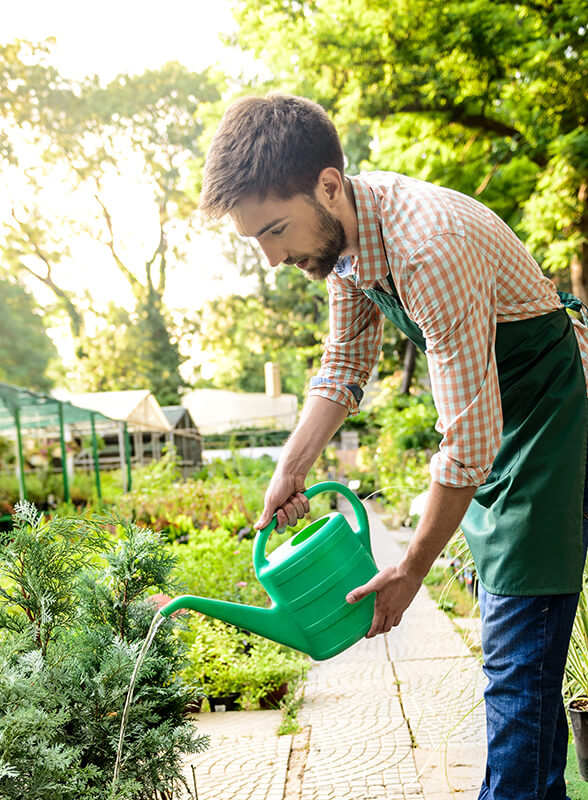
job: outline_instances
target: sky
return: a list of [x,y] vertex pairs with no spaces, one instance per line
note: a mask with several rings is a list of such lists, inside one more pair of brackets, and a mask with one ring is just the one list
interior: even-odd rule
[[107,80],[122,72],[139,72],[145,69],[157,67],[170,60],[176,60],[197,71],[217,62],[226,68],[231,66],[232,56],[219,44],[219,34],[230,32],[234,24],[226,0],[107,0],[96,3],[85,3],[78,0],[19,0],[3,7],[0,29],[0,38],[4,43],[18,38],[34,41],[52,36],[57,38],[56,63],[68,77],[79,77],[95,73]]
[[[4,6],[0,26],[0,42],[7,43],[17,38],[37,42],[53,36],[56,40],[51,60],[65,77],[76,78],[96,74],[106,83],[120,73],[140,73],[146,69],[158,67],[171,60],[178,60],[191,70],[199,71],[210,65],[219,65],[227,72],[237,72],[242,65],[236,54],[223,47],[218,36],[231,32],[234,26],[227,0],[103,0],[99,3],[86,3],[75,0],[21,0]],[[209,234],[198,237],[187,263],[170,273],[166,301],[171,308],[199,307],[206,300],[228,292],[246,291],[248,286],[223,258],[218,242]],[[68,273],[67,280],[71,288],[88,290],[100,306],[112,298],[127,306],[132,302],[127,283],[105,257],[104,249],[84,239],[70,243],[78,267]],[[135,198],[126,205],[132,207]]]

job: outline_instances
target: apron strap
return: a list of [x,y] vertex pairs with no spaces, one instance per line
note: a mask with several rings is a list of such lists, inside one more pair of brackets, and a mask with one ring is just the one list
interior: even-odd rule
[[583,323],[588,326],[588,307],[578,298],[571,293],[558,291],[558,295],[565,308],[581,313]]

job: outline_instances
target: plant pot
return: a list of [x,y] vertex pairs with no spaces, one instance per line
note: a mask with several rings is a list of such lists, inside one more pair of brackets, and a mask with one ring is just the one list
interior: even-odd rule
[[267,693],[267,694],[260,698],[259,703],[261,709],[277,709],[279,706],[282,699],[285,695],[288,689],[288,683],[285,682],[275,689]]
[[208,698],[210,706],[210,710],[213,712],[221,712],[238,710],[238,706],[237,702],[240,695],[239,691],[222,696],[213,696],[209,695]]
[[186,713],[200,713],[201,709],[204,698],[203,696],[197,696],[186,705]]
[[584,781],[588,781],[588,701],[576,701],[568,707],[570,718],[577,758],[580,776]]
[[476,570],[467,566],[464,570],[464,577],[466,588],[471,597],[477,597],[478,592],[477,591],[477,577]]

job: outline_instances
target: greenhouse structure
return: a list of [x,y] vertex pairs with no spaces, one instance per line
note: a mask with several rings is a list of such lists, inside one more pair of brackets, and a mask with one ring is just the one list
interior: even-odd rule
[[[69,502],[70,496],[67,463],[66,432],[68,426],[80,429],[90,434],[94,467],[95,484],[98,497],[101,497],[97,426],[106,423],[111,426],[115,420],[97,411],[76,405],[71,402],[0,382],[0,434],[14,439],[17,463],[17,470],[21,500],[26,499],[25,463],[23,445],[23,434],[27,431],[42,430],[53,433],[59,439],[64,498],[65,502]],[[119,421],[121,433],[121,454],[126,466],[125,475],[125,489],[131,489],[131,471],[129,437],[126,423]]]

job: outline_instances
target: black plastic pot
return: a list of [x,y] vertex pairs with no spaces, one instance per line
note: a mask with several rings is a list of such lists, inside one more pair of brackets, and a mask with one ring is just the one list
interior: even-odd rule
[[221,712],[238,710],[238,706],[237,702],[241,693],[236,692],[223,696],[208,696],[211,712]]
[[569,712],[580,776],[584,781],[588,781],[588,708],[575,708],[570,705]]

